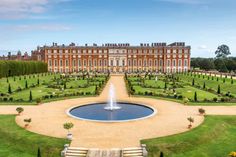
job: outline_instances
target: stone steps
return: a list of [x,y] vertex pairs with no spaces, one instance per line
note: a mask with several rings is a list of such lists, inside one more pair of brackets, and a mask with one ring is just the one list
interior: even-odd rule
[[65,157],[86,157],[88,153],[88,149],[84,148],[74,147],[68,147],[65,153]]
[[132,147],[130,148],[126,148],[122,149],[122,157],[143,157],[144,156],[143,153],[143,148],[141,147]]
[[79,147],[69,147],[69,144],[68,147],[67,145],[63,151],[62,156],[67,157],[147,157],[147,153],[145,153],[146,148],[142,146],[140,147],[133,147],[121,149],[117,148],[118,149],[110,149],[106,150],[100,149],[90,149]]

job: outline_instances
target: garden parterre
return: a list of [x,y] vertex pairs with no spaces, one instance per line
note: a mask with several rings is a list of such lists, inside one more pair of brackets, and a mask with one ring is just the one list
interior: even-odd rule
[[158,74],[158,75],[150,73],[146,73],[145,75],[136,74],[132,75],[126,74],[125,78],[129,93],[138,96],[142,95],[169,99],[175,101],[181,102],[187,104],[194,104],[198,105],[202,104],[207,105],[208,102],[210,106],[211,105],[234,105],[236,101],[235,97],[236,95],[236,85],[233,79],[231,78],[204,75],[204,74],[187,73],[169,74]]
[[19,76],[16,76],[5,78],[0,79],[0,102],[4,104],[8,103],[9,104],[18,104],[16,103],[25,104],[32,104],[51,101],[70,97],[87,96],[95,95],[99,94],[102,89],[109,78],[109,75],[92,73],[84,73],[69,75],[64,75],[49,73],[42,73],[40,74],[35,74]]

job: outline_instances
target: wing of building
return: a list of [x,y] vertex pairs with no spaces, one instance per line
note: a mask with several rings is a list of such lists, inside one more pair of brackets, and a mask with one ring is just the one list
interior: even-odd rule
[[141,72],[145,71],[170,73],[181,72],[185,72],[190,70],[190,54],[191,46],[186,46],[184,42],[176,42],[168,45],[164,43],[140,44],[139,46],[132,46],[126,43],[124,44],[105,44],[101,46],[94,44],[91,46],[86,45],[82,46],[77,46],[73,43],[67,46],[63,45],[57,45],[57,43],[54,43],[50,46],[38,47],[36,51],[32,51],[32,59],[48,63],[48,70],[51,72],[58,72],[65,73],[83,71],[92,71],[105,72],[109,71],[112,73],[135,72]]

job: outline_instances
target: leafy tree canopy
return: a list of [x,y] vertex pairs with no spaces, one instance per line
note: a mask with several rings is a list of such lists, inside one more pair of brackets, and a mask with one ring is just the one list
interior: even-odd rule
[[223,44],[224,45],[220,45],[215,52],[217,58],[225,58],[229,55],[231,54],[230,50],[228,46]]

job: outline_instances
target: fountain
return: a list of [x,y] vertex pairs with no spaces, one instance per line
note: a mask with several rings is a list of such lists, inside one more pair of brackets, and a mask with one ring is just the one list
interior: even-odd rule
[[109,89],[108,102],[93,103],[89,104],[85,104],[80,106],[76,106],[69,109],[67,113],[71,116],[78,119],[95,121],[104,122],[120,122],[140,119],[149,117],[155,114],[156,113],[154,109],[150,107],[145,105],[127,102],[117,102],[116,99],[115,93],[115,89],[113,84],[110,84]]
[[112,84],[110,84],[109,93],[109,99],[107,105],[103,108],[106,110],[110,110],[111,111],[116,110],[121,108],[121,107],[117,105],[115,96],[115,92],[114,85]]

